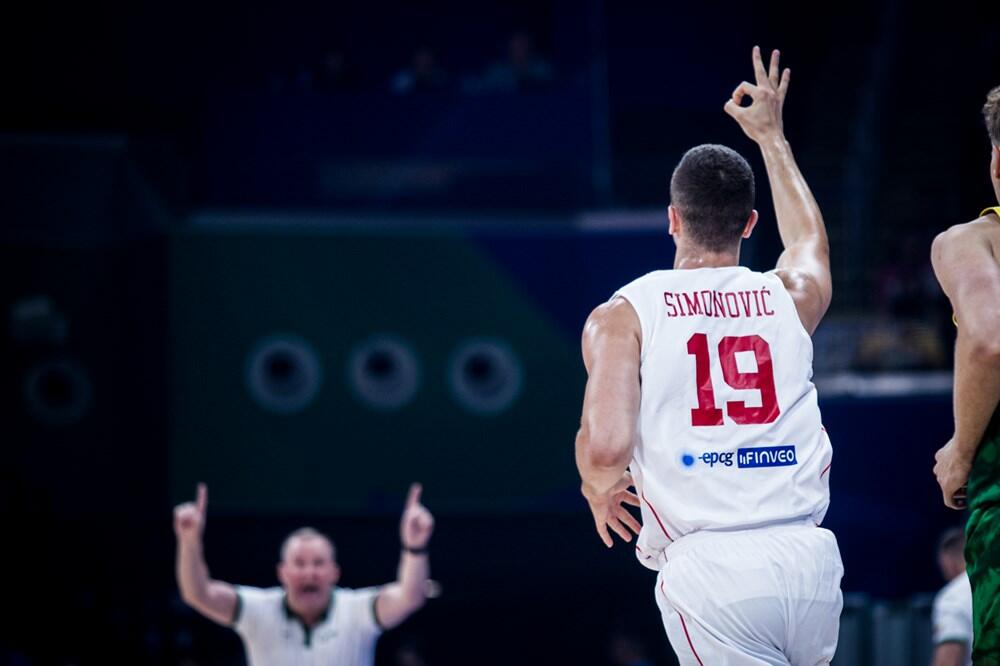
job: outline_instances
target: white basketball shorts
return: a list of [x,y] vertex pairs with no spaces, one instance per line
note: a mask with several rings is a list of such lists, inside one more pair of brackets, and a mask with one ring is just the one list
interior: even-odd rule
[[837,644],[843,599],[840,589],[843,567],[834,533],[810,524],[772,526],[740,531],[699,531],[686,536],[667,547],[667,562],[657,578],[656,598],[671,643],[682,666],[727,666],[776,665],[812,666],[831,663]]

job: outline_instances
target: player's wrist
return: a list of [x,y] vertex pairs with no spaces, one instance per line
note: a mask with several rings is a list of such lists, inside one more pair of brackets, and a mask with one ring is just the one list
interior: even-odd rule
[[429,549],[428,544],[424,544],[420,546],[413,546],[403,543],[401,547],[402,552],[407,554],[419,556],[426,555],[429,553]]

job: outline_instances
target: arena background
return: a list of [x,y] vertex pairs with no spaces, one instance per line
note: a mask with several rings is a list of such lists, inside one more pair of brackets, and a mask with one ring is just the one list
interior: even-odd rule
[[[987,89],[1000,83],[1000,11],[995,3],[952,3],[925,8],[897,0],[812,5],[571,2],[375,2],[361,3],[31,5],[4,20],[0,181],[2,334],[0,512],[7,536],[1,556],[13,612],[0,631],[0,662],[20,664],[239,664],[239,640],[182,606],[174,583],[171,508],[206,480],[211,494],[205,552],[214,577],[247,584],[272,585],[280,538],[297,525],[312,524],[335,537],[347,587],[383,583],[396,574],[399,512],[408,482],[419,479],[437,520],[431,566],[444,594],[380,642],[378,664],[403,664],[403,652],[432,664],[623,664],[639,651],[655,664],[674,664],[653,599],[651,573],[636,564],[629,547],[603,549],[580,495],[571,452],[584,383],[578,335],[589,310],[624,282],[673,260],[665,217],[668,174],[685,149],[702,141],[728,144],[746,154],[757,172],[761,223],[744,250],[745,265],[771,268],[780,249],[760,156],[721,107],[736,84],[750,76],[750,46],[779,47],[793,72],[785,129],[827,220],[833,251],[835,303],[816,337],[816,379],[835,454],[828,526],[838,535],[846,568],[841,664],[919,664],[927,656],[927,597],[941,585],[933,551],[939,533],[963,517],[944,508],[931,472],[933,452],[951,436],[951,312],[932,279],[928,259],[933,234],[991,204],[987,141],[979,113]],[[530,37],[541,75],[514,90],[493,75],[515,34]],[[423,47],[438,63],[428,85],[408,91],[400,74]]]

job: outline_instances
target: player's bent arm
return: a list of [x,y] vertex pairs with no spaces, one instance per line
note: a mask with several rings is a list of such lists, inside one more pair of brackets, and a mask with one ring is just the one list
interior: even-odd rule
[[955,425],[955,447],[970,461],[1000,399],[1000,337],[996,333],[1000,328],[1000,262],[990,241],[990,234],[995,232],[995,222],[974,222],[953,227],[939,235],[932,244],[932,263],[938,280],[953,306],[958,326],[955,354],[954,399]]
[[782,280],[795,302],[800,319],[808,332],[813,333],[828,309],[832,298],[832,282],[829,257],[829,242],[822,214],[784,136],[779,134],[762,141],[759,144],[768,174],[779,232],[784,248],[776,266],[776,273]]
[[588,373],[580,428],[576,440],[576,461],[584,485],[598,493],[607,492],[619,482],[632,458],[640,398],[640,363],[641,329],[637,315],[631,304],[624,298],[617,298],[596,308],[585,323],[582,342],[584,362]]
[[931,666],[964,666],[966,657],[966,645],[958,641],[949,641],[936,644]]
[[404,551],[400,558],[397,580],[381,588],[375,602],[376,620],[383,629],[395,628],[425,604],[429,574],[429,556],[425,553],[418,554]]
[[204,616],[220,624],[228,626],[233,623],[238,601],[238,596],[235,589],[231,584],[211,579],[203,555],[200,540],[196,542],[184,540],[178,540],[176,575],[183,601]]

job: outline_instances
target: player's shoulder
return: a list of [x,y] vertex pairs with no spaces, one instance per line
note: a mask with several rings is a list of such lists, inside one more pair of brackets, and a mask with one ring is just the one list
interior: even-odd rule
[[954,225],[939,233],[935,238],[932,245],[932,250],[941,250],[952,246],[1000,238],[1000,216],[992,212],[986,213],[970,221]]
[[617,293],[610,300],[600,304],[594,308],[588,317],[584,329],[585,335],[616,330],[624,328],[632,328],[639,323],[637,310],[629,298],[625,294]]

